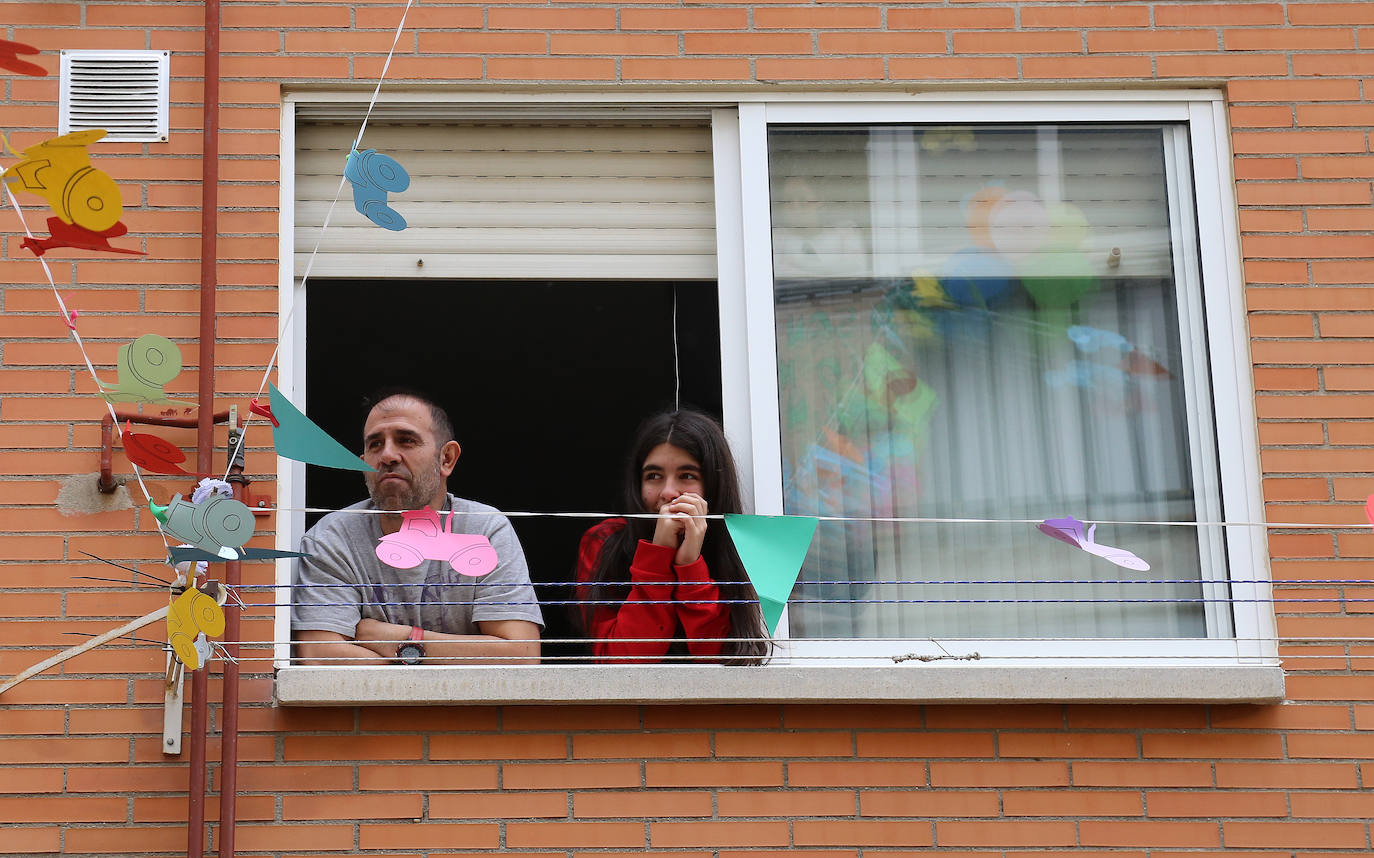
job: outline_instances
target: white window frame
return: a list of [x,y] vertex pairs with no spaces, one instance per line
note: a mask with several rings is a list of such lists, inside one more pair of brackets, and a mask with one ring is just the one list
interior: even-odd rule
[[[1160,122],[1185,123],[1189,133],[1166,136],[1166,160],[1192,169],[1196,212],[1181,204],[1178,188],[1170,188],[1172,240],[1182,281],[1203,282],[1202,301],[1180,300],[1180,329],[1191,343],[1212,342],[1209,365],[1191,366],[1185,379],[1194,438],[1194,471],[1200,488],[1216,481],[1209,474],[1220,471],[1224,521],[1262,521],[1253,398],[1237,395],[1250,387],[1248,349],[1243,326],[1242,282],[1235,236],[1234,199],[1228,199],[1230,151],[1218,122],[1220,105],[1211,102],[1017,101],[974,101],[964,104],[761,104],[739,109],[740,179],[744,233],[742,270],[745,313],[729,331],[731,339],[744,339],[748,356],[748,376],[726,375],[726,400],[751,415],[749,466],[757,513],[782,514],[783,500],[769,204],[767,133],[769,125],[916,123],[941,125]],[[830,641],[819,644],[788,640],[781,653],[799,663],[820,657],[868,659],[914,653],[925,656],[978,652],[980,659],[1058,659],[1108,664],[1123,660],[1265,659],[1274,657],[1272,619],[1267,590],[1254,581],[1268,574],[1263,529],[1237,526],[1226,535],[1227,565],[1214,528],[1200,528],[1199,545],[1211,558],[1204,566],[1256,571],[1233,584],[1234,636],[1199,639],[1074,640]],[[1215,399],[1215,427],[1198,418],[1209,398]],[[1205,583],[1204,592],[1213,599],[1225,593],[1225,581]],[[1216,610],[1210,610],[1209,627],[1217,624]]]
[[[405,93],[388,99],[388,114],[414,111],[453,116],[497,110],[572,113],[610,108],[698,107],[711,108],[723,366],[742,368],[723,373],[723,416],[753,513],[778,514],[783,510],[766,132],[770,123],[788,124],[1150,122],[1187,123],[1187,145],[1169,155],[1190,162],[1195,212],[1170,211],[1186,260],[1193,241],[1183,217],[1196,217],[1197,265],[1204,289],[1203,315],[1185,318],[1195,332],[1204,325],[1210,347],[1206,369],[1212,397],[1224,521],[1261,522],[1264,516],[1230,145],[1223,98],[1217,91],[1178,91],[965,93],[713,93],[647,92],[613,97],[594,93]],[[274,627],[278,700],[284,704],[433,703],[851,701],[855,702],[1022,701],[1275,701],[1283,698],[1264,528],[1224,527],[1235,635],[1210,639],[871,641],[830,642],[824,658],[814,658],[816,648],[788,642],[783,621],[779,657],[761,669],[710,666],[308,667],[289,664],[289,608],[278,607]],[[294,276],[294,132],[298,105],[355,107],[359,96],[343,92],[291,95],[283,102],[281,162],[280,303],[282,318],[295,305],[279,358],[282,390],[294,399],[303,396],[305,297]],[[304,507],[303,465],[279,458],[278,489],[282,507]],[[304,514],[293,512],[279,517],[278,547],[290,550],[304,532]],[[277,603],[289,602],[290,566],[277,563]],[[975,654],[978,660],[921,660],[928,657]],[[1225,583],[1203,588],[1209,597],[1225,592]]]

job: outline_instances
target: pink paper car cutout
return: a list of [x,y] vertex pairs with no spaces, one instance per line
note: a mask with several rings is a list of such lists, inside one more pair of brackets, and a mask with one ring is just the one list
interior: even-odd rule
[[383,536],[376,550],[378,558],[393,568],[410,569],[427,560],[447,560],[455,571],[463,575],[477,577],[492,571],[498,563],[497,555],[486,536],[452,533],[453,514],[449,516],[441,530],[438,514],[433,510],[426,508],[421,510],[404,511],[402,525],[398,532]]

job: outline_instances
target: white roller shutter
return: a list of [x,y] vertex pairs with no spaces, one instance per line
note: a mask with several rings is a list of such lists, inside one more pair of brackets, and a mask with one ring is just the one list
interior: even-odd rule
[[320,246],[311,277],[550,278],[605,279],[716,278],[710,126],[690,121],[674,124],[639,122],[525,122],[369,123],[362,146],[394,157],[410,175],[409,189],[389,195],[388,205],[406,219],[404,231],[381,229],[354,209],[351,185],[346,184],[327,230],[320,229],[339,182],[358,123],[304,123],[297,130],[295,268],[300,275],[317,240]]

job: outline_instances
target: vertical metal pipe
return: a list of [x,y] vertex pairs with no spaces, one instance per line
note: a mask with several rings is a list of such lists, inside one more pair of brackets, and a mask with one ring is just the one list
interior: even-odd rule
[[207,692],[208,688],[207,669],[203,667],[190,673],[192,686],[188,799],[188,858],[202,858],[204,852],[205,834],[204,813],[206,777]]
[[[236,660],[240,653],[241,625],[241,610],[235,601],[231,600],[225,604],[226,625],[223,640],[228,656],[223,665],[223,688],[221,718],[222,751],[218,783],[220,806],[217,846],[219,858],[234,858],[235,843],[237,776],[237,747],[239,716],[239,666]],[[231,593],[237,593],[233,588],[241,583],[241,562],[231,561],[226,564],[226,581]],[[232,476],[235,500],[243,501],[245,496],[245,482]]]
[[[219,117],[219,43],[220,15],[219,0],[206,0],[204,11],[201,258],[200,306],[197,448],[197,472],[213,473],[214,427],[213,423],[217,268],[218,151]],[[202,858],[205,840],[206,738],[208,707],[208,670],[203,668],[192,673],[192,705],[188,816],[188,858]]]

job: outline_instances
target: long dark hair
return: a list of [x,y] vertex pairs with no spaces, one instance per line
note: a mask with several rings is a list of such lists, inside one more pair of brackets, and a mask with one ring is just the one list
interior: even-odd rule
[[[741,513],[743,508],[736,465],[719,423],[705,414],[688,409],[657,414],[640,425],[626,460],[623,481],[623,508],[638,512],[656,512],[642,509],[641,473],[644,462],[655,448],[666,443],[684,450],[698,462],[701,470],[702,487],[710,514]],[[722,599],[728,602],[732,626],[722,652],[725,664],[760,664],[770,654],[772,645],[758,603],[758,597],[722,521],[710,521],[701,552]],[[599,590],[599,599],[623,600],[630,593],[629,568],[639,540],[652,540],[657,520],[649,518],[627,518],[626,527],[605,540],[593,581],[611,585]],[[593,605],[582,605],[581,618],[584,628],[590,628]]]

